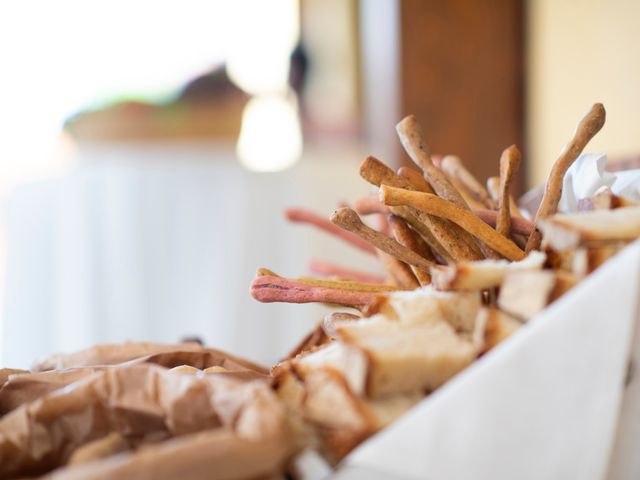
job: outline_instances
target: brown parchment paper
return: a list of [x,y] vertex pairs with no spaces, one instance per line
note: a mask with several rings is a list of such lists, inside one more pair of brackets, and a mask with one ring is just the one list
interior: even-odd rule
[[[96,365],[98,366],[69,368],[62,370],[51,370],[35,372],[8,369],[0,370],[0,417],[21,405],[35,400],[48,393],[68,385],[78,380],[105,368],[114,368],[110,365]],[[253,363],[218,350],[210,349],[203,349],[198,351],[186,351],[182,350],[157,353],[136,358],[120,365],[124,366],[149,363],[171,368],[182,365],[186,365],[201,369],[217,366],[226,369],[212,374],[246,381],[259,380],[270,382],[271,378],[265,368]],[[101,347],[100,352],[110,351]],[[106,357],[115,358],[107,353]]]
[[134,444],[215,429],[258,443],[265,438],[284,438],[284,411],[274,394],[265,382],[257,381],[246,382],[220,375],[202,373],[194,375],[171,371],[155,365],[132,365],[123,367],[102,369],[63,388],[53,391],[30,403],[22,405],[0,419],[0,478],[45,473],[64,464],[77,447],[116,431]]
[[262,441],[250,440],[223,430],[214,430],[201,433],[184,436],[139,449],[135,452],[116,455],[100,461],[60,469],[45,477],[48,480],[97,480],[105,479],[194,480],[198,479],[225,480],[262,478],[282,470],[283,461],[288,455],[287,444],[278,436],[264,437]]
[[262,373],[268,374],[268,369],[251,362],[222,351],[206,348],[195,342],[190,342],[178,344],[159,344],[144,342],[128,342],[120,344],[108,344],[98,345],[76,352],[64,354],[55,354],[34,363],[32,369],[36,371],[54,370],[101,365],[113,365],[127,362],[140,357],[150,357],[157,354],[175,352],[211,352],[211,358],[218,356],[230,365],[239,366]]

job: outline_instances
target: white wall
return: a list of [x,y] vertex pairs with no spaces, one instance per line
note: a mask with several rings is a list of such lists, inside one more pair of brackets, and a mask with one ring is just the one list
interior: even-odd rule
[[527,4],[528,13],[527,142],[529,183],[533,185],[544,182],[551,164],[571,135],[579,117],[595,102],[603,102],[607,111],[607,124],[588,147],[588,151],[600,151],[612,155],[640,154],[640,2],[636,0],[529,0]]

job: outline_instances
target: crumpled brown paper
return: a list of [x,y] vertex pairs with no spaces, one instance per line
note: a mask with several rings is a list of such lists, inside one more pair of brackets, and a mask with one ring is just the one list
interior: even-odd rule
[[[283,408],[267,384],[260,381],[245,382],[221,375],[200,373],[196,375],[170,371],[156,365],[132,365],[99,370],[61,389],[51,392],[32,402],[21,406],[0,419],[0,478],[45,473],[65,463],[76,448],[115,431],[135,444],[210,430],[214,444],[220,438],[232,438],[235,442],[225,441],[223,445],[238,443],[242,448],[225,458],[230,462],[253,450],[253,443],[278,443],[270,449],[279,454],[270,465],[283,463],[288,450],[285,439],[285,418]],[[190,450],[183,444],[178,443],[177,452]],[[141,457],[143,462],[149,459],[148,453]],[[247,457],[244,461],[251,463],[253,457]],[[169,453],[169,457],[180,453]]]
[[254,363],[221,351],[206,348],[195,342],[190,342],[178,344],[159,344],[144,342],[129,342],[120,344],[108,344],[98,345],[76,352],[65,354],[55,354],[33,363],[33,371],[57,370],[78,367],[119,364],[143,357],[152,357],[159,354],[177,352],[210,352],[209,362],[220,361],[220,365],[230,370],[246,369],[268,374],[268,370]]
[[287,444],[277,437],[265,438],[261,441],[247,439],[222,430],[213,430],[168,440],[158,444],[143,447],[134,453],[126,453],[113,456],[104,460],[60,469],[45,477],[48,480],[100,480],[105,479],[134,480],[144,479],[163,480],[196,480],[200,479],[215,480],[250,479],[264,478],[268,475],[281,469],[282,460],[287,454]]
[[[81,362],[76,355],[75,363],[69,360],[74,354],[69,355],[60,364],[74,364],[75,367],[62,370],[50,370],[35,372],[8,369],[0,370],[0,417],[25,403],[33,401],[48,393],[65,386],[105,368],[114,368],[114,365],[105,364],[83,367],[75,364],[90,363],[89,360],[101,361],[122,357],[122,349],[118,346],[109,345],[115,347],[116,355],[112,354],[113,349],[102,346],[87,350],[95,353],[88,355],[83,353]],[[188,350],[166,351],[135,358],[115,367],[149,363],[169,368],[186,365],[201,369],[218,366],[225,370],[214,374],[247,381],[254,380],[271,381],[266,368],[218,350],[202,348],[192,351]],[[179,349],[184,345],[171,346]],[[60,359],[60,354],[55,357]]]

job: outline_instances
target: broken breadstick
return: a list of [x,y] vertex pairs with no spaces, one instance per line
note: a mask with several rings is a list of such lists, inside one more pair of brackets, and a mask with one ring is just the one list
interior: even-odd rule
[[288,220],[293,222],[306,223],[313,225],[323,230],[340,238],[355,247],[370,254],[375,254],[375,249],[368,243],[357,236],[338,228],[325,218],[309,210],[301,208],[289,208],[285,210],[285,215]]
[[[435,263],[436,260],[429,248],[422,238],[410,228],[402,218],[394,215],[389,215],[389,224],[394,237],[400,244],[419,254],[421,256]],[[427,285],[431,283],[431,277],[429,273],[415,267],[411,267],[413,273],[421,286]]]
[[332,303],[357,308],[362,308],[374,300],[378,293],[371,291],[360,291],[314,286],[276,276],[265,275],[256,277],[251,284],[251,294],[254,299],[264,303],[278,302],[297,303]]
[[504,150],[500,159],[500,195],[498,203],[499,209],[496,225],[496,230],[502,235],[509,238],[511,227],[510,200],[510,196],[509,192],[513,178],[517,172],[520,161],[520,152],[515,145],[512,145]]
[[493,209],[497,209],[497,204],[490,195],[487,190],[465,166],[459,157],[452,155],[447,155],[442,160],[441,167],[448,175],[456,180],[474,196],[476,200],[483,204],[485,208]]
[[403,246],[393,239],[376,231],[364,224],[356,212],[349,208],[343,208],[335,211],[331,217],[331,222],[344,229],[359,236],[381,250],[408,264],[413,265],[424,270],[428,270],[434,263],[422,257],[416,253]]
[[[523,218],[519,217],[511,216],[510,225],[510,233],[514,234],[524,235],[528,236],[532,232],[535,227],[533,223]],[[473,213],[490,226],[496,227],[498,212],[492,210],[480,209],[478,210],[473,210]]]
[[376,284],[380,284],[384,283],[384,279],[382,276],[349,268],[334,264],[330,262],[313,259],[309,261],[308,266],[309,271],[313,274],[325,277],[334,277],[343,280],[351,280],[364,283]]
[[[561,154],[552,167],[547,180],[542,200],[535,217],[536,222],[556,213],[562,192],[563,180],[566,172],[580,154],[591,139],[598,133],[605,123],[606,115],[604,107],[601,103],[595,103],[578,124],[573,137],[563,150]],[[535,230],[529,237],[525,251],[539,248],[542,238],[541,231]]]
[[382,202],[389,206],[402,205],[411,206],[427,213],[445,218],[455,223],[473,235],[489,247],[510,260],[521,260],[526,255],[514,242],[499,234],[471,212],[463,209],[443,199],[431,194],[406,190],[383,185],[380,189],[380,197]]

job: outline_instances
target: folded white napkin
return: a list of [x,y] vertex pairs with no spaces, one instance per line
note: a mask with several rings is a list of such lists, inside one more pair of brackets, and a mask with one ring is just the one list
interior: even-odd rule
[[564,176],[563,191],[559,207],[560,212],[569,212],[578,211],[578,200],[594,195],[599,188],[607,186],[616,194],[640,203],[640,169],[629,170],[618,172],[608,172],[604,170],[608,158],[603,154],[586,153],[581,155],[572,165]]

